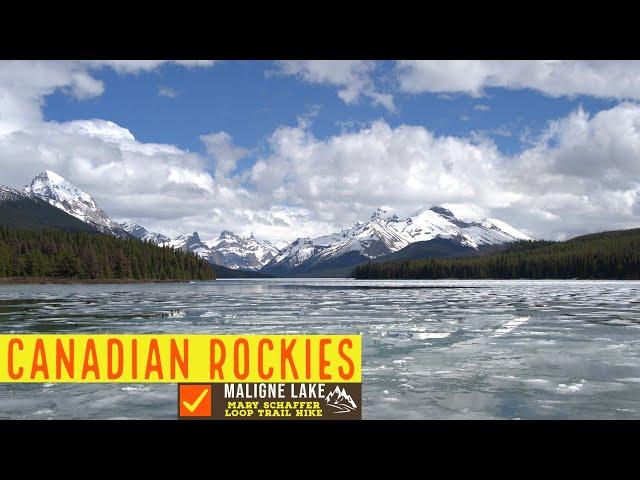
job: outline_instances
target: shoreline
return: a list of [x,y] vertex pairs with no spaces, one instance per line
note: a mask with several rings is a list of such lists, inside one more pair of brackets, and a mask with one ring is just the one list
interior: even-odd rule
[[196,280],[160,279],[80,279],[66,278],[44,277],[4,277],[0,279],[0,285],[44,284],[93,284],[97,285],[104,284],[139,284],[162,283],[184,283],[210,281],[208,280]]

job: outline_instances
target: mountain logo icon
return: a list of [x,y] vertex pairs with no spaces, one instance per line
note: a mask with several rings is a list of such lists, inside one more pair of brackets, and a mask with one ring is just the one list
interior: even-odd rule
[[326,395],[325,400],[327,403],[327,405],[335,409],[335,413],[347,413],[357,409],[358,408],[352,397],[348,394],[344,388],[337,385],[331,392]]

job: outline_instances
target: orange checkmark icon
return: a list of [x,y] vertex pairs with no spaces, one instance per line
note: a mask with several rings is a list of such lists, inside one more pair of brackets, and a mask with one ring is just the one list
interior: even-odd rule
[[182,403],[189,412],[193,413],[201,403],[204,399],[208,393],[208,389],[205,388],[197,399],[192,403],[187,402],[186,400],[182,401]]
[[182,384],[179,387],[179,417],[207,417],[211,416],[211,385],[204,385]]

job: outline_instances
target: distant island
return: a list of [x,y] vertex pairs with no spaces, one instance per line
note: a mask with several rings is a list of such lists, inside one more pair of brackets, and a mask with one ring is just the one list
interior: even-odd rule
[[53,282],[68,283],[72,280],[87,283],[122,283],[127,282],[211,280],[216,278],[211,264],[192,253],[159,246],[132,238],[125,239],[96,232],[66,231],[53,228],[29,229],[16,229],[0,226],[0,283],[48,283]]
[[560,242],[546,241],[523,241],[514,243],[495,251],[453,258],[428,258],[377,263],[371,262],[356,267],[352,275],[357,279],[570,279],[601,279],[634,280],[640,279],[640,229],[631,229],[586,235]]

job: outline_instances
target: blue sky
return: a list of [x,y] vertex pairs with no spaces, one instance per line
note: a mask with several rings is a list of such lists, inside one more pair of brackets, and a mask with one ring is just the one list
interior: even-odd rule
[[222,231],[253,232],[260,238],[282,241],[330,233],[367,219],[378,206],[386,206],[405,216],[422,207],[444,205],[470,218],[496,217],[536,238],[565,238],[582,233],[640,225],[640,62],[634,61],[185,61],[0,61],[0,183],[20,188],[43,169],[52,169],[92,195],[109,215],[119,221],[135,221],[150,229],[171,235],[197,230],[207,239]]
[[[394,127],[402,124],[421,125],[438,135],[468,136],[472,131],[487,133],[504,153],[516,153],[529,145],[520,138],[526,132],[533,134],[542,130],[549,121],[566,115],[581,105],[589,113],[613,106],[617,101],[580,95],[556,98],[528,89],[487,88],[481,98],[455,93],[396,94],[397,112],[390,112],[382,106],[363,101],[349,105],[339,99],[331,85],[304,83],[293,77],[270,73],[276,69],[271,61],[225,61],[210,69],[185,69],[175,65],[166,65],[154,71],[123,75],[109,69],[101,69],[92,75],[104,82],[107,88],[101,96],[88,100],[79,100],[59,90],[47,98],[44,108],[45,119],[56,121],[101,118],[109,119],[130,130],[140,142],[170,143],[191,151],[205,153],[199,136],[214,131],[226,130],[234,139],[236,144],[252,149],[261,146],[265,139],[280,125],[294,125],[298,116],[317,111],[311,129],[316,137],[323,138],[338,134],[346,128],[353,128],[381,118]],[[389,90],[393,89],[392,66],[382,61],[379,73]],[[176,93],[174,98],[159,95],[159,91],[167,88]]]

